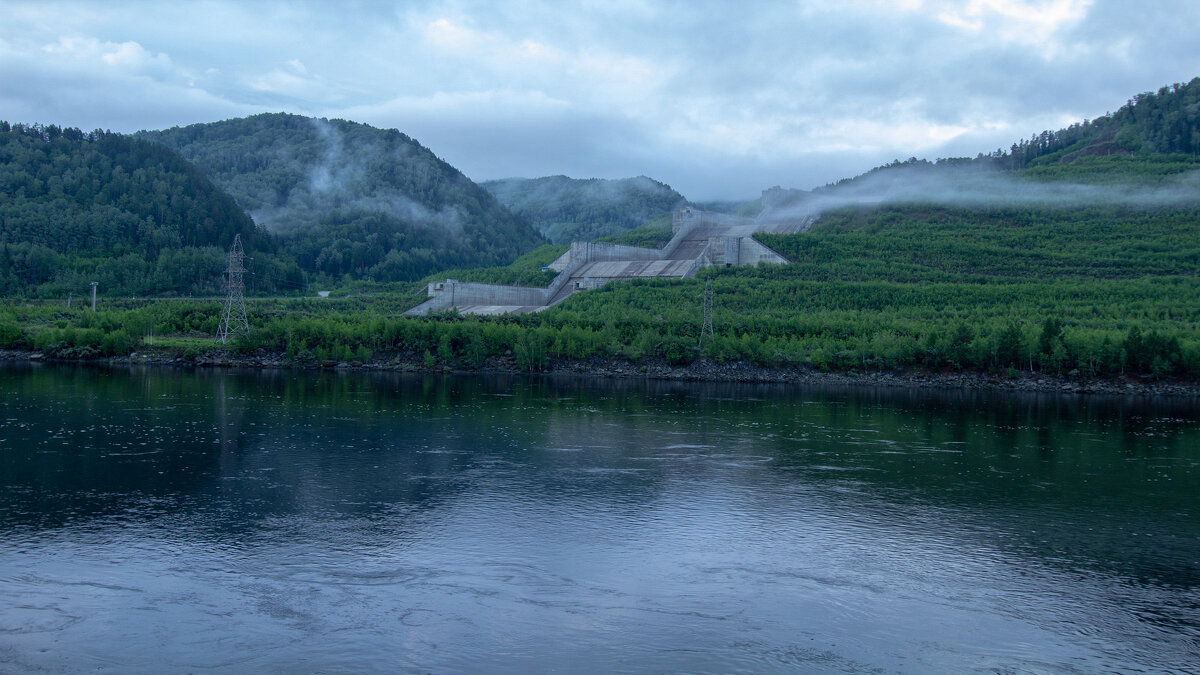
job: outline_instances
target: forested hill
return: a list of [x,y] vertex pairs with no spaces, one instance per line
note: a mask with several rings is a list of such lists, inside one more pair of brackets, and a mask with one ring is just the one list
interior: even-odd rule
[[230,197],[173,150],[152,142],[110,132],[0,122],[0,293],[77,294],[90,290],[90,281],[99,281],[102,291],[140,294],[170,291],[198,293],[218,290],[227,250],[235,235],[240,234],[248,252],[270,253],[275,244]]
[[512,211],[526,218],[552,243],[565,243],[620,234],[655,217],[673,211],[688,202],[684,197],[667,185],[644,176],[617,180],[595,179],[574,179],[559,175],[534,179],[516,178],[484,182],[480,184]]
[[491,195],[419,143],[396,130],[382,130],[364,124],[283,114],[265,114],[140,134],[176,149],[239,201],[258,223],[281,237],[281,244],[305,270],[333,278],[348,276],[386,281],[417,279],[438,269],[506,264],[544,241],[529,224],[500,205]]
[[1081,122],[1057,131],[1046,131],[1015,144],[1006,152],[998,151],[991,156],[1007,168],[1019,168],[1069,162],[1089,156],[1149,154],[1200,156],[1200,76],[1185,84],[1178,83],[1162,87],[1156,92],[1146,92],[1135,96],[1117,111],[1090,121]]
[[1195,208],[1200,198],[1200,77],[1185,84],[1177,84],[1135,96],[1116,112],[1055,131],[1045,131],[988,154],[958,158],[898,160],[812,191],[771,189],[745,209],[748,215],[812,213],[843,207],[905,202],[976,207],[990,206],[1080,208],[1102,203],[1140,207],[1187,206]]
[[[974,166],[1007,170],[1030,170],[1031,175],[1039,177],[1058,177],[1052,167],[1072,165],[1077,168],[1064,172],[1073,176],[1091,173],[1121,173],[1151,178],[1181,172],[1200,161],[1200,76],[1185,84],[1178,83],[1134,96],[1115,112],[1092,120],[1085,120],[1056,131],[1047,130],[1013,143],[1008,150],[1001,149],[972,158],[950,158],[929,162],[913,158],[879,168],[874,171],[917,164],[957,167]],[[1106,162],[1089,161],[1098,157],[1112,157],[1117,159]],[[1082,170],[1089,165],[1099,167],[1099,172]],[[1110,182],[1102,177],[1089,182]],[[1174,165],[1163,169],[1164,164]]]

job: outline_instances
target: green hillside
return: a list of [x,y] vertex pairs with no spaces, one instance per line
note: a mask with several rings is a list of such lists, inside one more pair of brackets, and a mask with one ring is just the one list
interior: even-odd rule
[[1028,139],[1017,142],[1005,153],[994,153],[993,157],[1002,161],[1006,168],[1021,168],[1073,162],[1086,157],[1114,155],[1167,155],[1200,156],[1200,77],[1187,83],[1161,87],[1158,91],[1138,94],[1115,112],[1090,121],[1081,122],[1057,131],[1044,131]]
[[[770,190],[746,211],[785,214],[789,207],[821,215],[807,233],[758,237],[792,262],[785,265],[704,269],[697,280],[633,280],[578,294],[540,313],[517,316],[402,317],[397,312],[419,301],[419,293],[347,299],[340,303],[261,301],[251,311],[252,329],[239,348],[275,350],[295,359],[370,359],[372,354],[408,354],[429,367],[481,367],[490,356],[510,359],[525,370],[543,370],[556,358],[613,357],[639,363],[658,358],[673,363],[746,361],[760,365],[863,373],[899,369],[1016,375],[1200,380],[1200,173],[1196,155],[1157,145],[1176,121],[1196,126],[1189,105],[1195,82],[1136,100],[1113,116],[1120,128],[1096,121],[1068,145],[1041,144],[1030,160],[1013,161],[1021,148],[968,159],[899,162],[814,191]],[[157,313],[146,307],[96,317],[80,311],[70,319],[48,307],[9,306],[0,313],[0,346],[30,346],[52,353],[116,353],[149,332],[201,333],[216,324],[216,303]],[[550,280],[541,267],[563,250],[545,246],[508,265],[453,273],[461,279],[537,284]],[[618,236],[628,243],[656,244],[670,229],[662,217]],[[705,281],[713,286],[712,335],[700,340]],[[1110,131],[1115,139],[1137,134],[1138,146],[1103,146]]]
[[251,117],[143,133],[141,137],[172,146],[229,193],[261,224],[280,238],[281,247],[307,272],[332,280],[348,277],[386,281],[416,280],[438,269],[506,264],[545,242],[526,222],[502,207],[493,197],[419,143],[394,129],[384,130],[357,123],[284,114],[262,114]]
[[[140,295],[170,292],[187,294],[218,293],[227,250],[235,235],[240,234],[248,252],[270,255],[277,247],[272,237],[261,231],[229,195],[223,192],[179,154],[156,143],[110,132],[0,122],[0,293],[63,296],[90,291],[90,281],[98,281],[104,293]],[[260,255],[259,266],[274,278],[285,279],[299,271]]]
[[569,243],[573,241],[590,241],[605,237],[616,236],[641,225],[652,218],[674,211],[687,203],[684,197],[667,185],[643,176],[617,180],[595,179],[572,179],[562,175],[533,179],[508,179],[483,182],[482,186],[513,212],[525,218],[552,243]]
[[1096,184],[1153,182],[1200,167],[1200,77],[1187,83],[1161,87],[1158,91],[1138,94],[1115,112],[1092,120],[1086,120],[1056,131],[1046,130],[988,154],[981,153],[974,158],[950,158],[931,161],[912,158],[876,168],[862,176],[837,182],[826,189],[855,182],[874,174],[899,168],[919,166],[959,170],[972,166],[996,169],[1038,179],[1067,180]]
[[[899,161],[813,191],[771,189],[747,210],[752,213],[821,213],[809,233],[758,237],[794,262],[775,269],[718,271],[714,284],[739,311],[726,315],[726,336],[718,326],[714,349],[755,354],[758,361],[809,364],[838,370],[911,367],[1113,375],[1123,373],[1200,376],[1200,146],[1188,144],[1200,141],[1200,79],[1134,97],[1116,113],[1016,143],[1010,148],[974,158]],[[581,314],[603,315],[606,309],[589,303],[628,301],[596,295],[580,308]],[[650,313],[684,300],[681,295],[658,303],[641,300]]]

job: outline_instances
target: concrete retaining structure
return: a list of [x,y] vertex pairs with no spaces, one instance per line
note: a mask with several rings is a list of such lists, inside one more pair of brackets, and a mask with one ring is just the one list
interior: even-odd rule
[[551,263],[548,267],[553,270],[563,272],[572,261],[593,262],[637,260],[662,260],[662,250],[600,242],[573,242],[568,251]]
[[712,237],[708,251],[710,264],[721,265],[755,265],[761,262],[776,264],[783,264],[788,261],[780,255],[751,236],[744,237]]
[[597,242],[574,242],[569,250],[548,266],[559,273],[546,289],[459,282],[451,279],[428,284],[427,291],[429,300],[405,313],[410,314],[429,314],[456,308],[461,313],[493,314],[537,311],[561,302],[575,292],[600,287],[612,281],[639,278],[688,278],[705,265],[754,265],[762,262],[782,264],[788,262],[785,258],[751,236],[761,226],[752,219],[700,211],[688,207],[673,215],[673,237],[663,249],[654,249]]
[[485,284],[448,279],[442,282],[432,282],[427,287],[427,294],[430,299],[405,313],[414,314],[427,314],[447,311],[452,308],[458,308],[460,312],[466,307],[480,306],[497,307],[527,307],[531,308],[545,306],[549,296],[549,290],[540,288]]

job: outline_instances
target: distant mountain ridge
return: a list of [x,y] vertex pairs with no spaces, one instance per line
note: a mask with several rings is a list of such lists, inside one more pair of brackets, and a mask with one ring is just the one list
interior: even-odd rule
[[553,243],[568,243],[572,241],[589,240],[620,234],[664,213],[669,213],[689,203],[686,199],[668,185],[644,176],[622,179],[577,179],[558,175],[532,179],[515,178],[487,181],[479,184],[513,212],[527,219],[539,232]]
[[140,132],[139,136],[173,147],[226,190],[261,224],[279,237],[304,270],[337,278],[347,275],[384,281],[415,280],[437,269],[506,264],[545,241],[529,224],[503,207],[491,195],[417,141],[394,129],[385,130],[353,122],[274,113],[158,131]]

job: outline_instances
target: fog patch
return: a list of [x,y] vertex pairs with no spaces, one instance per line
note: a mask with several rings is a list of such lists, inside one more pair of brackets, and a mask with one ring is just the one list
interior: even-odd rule
[[764,192],[759,220],[768,223],[783,222],[815,217],[829,210],[850,207],[911,203],[932,204],[959,207],[1001,207],[1076,208],[1094,206],[1126,206],[1151,209],[1200,203],[1200,169],[1166,178],[1152,185],[1131,183],[1091,184],[1050,180],[979,166],[948,166],[928,164],[916,164],[879,169],[854,179],[810,191],[773,188]]
[[617,234],[638,226],[650,219],[668,213],[687,204],[687,200],[668,185],[645,176],[621,179],[577,179],[558,175],[533,179],[511,178],[481,183],[501,204],[528,220],[539,232],[553,243],[587,240]]

